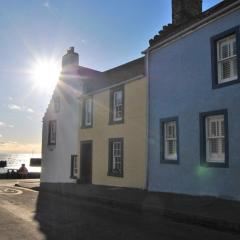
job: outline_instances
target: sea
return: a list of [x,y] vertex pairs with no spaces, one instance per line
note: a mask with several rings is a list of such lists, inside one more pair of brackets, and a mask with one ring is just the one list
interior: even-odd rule
[[0,174],[3,173],[7,172],[8,169],[19,169],[23,163],[24,164],[25,164],[29,172],[41,172],[41,167],[30,167],[30,159],[33,158],[41,158],[41,154],[37,154],[33,153],[29,154],[28,153],[24,154],[23,153],[19,154],[13,153],[15,154],[5,153],[0,153],[0,161],[7,161],[7,167],[3,168],[0,168]]

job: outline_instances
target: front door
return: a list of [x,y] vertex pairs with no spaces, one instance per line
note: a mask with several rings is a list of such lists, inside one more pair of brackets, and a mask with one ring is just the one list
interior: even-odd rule
[[80,169],[80,182],[83,183],[88,183],[88,184],[92,183],[92,141],[83,141],[81,142],[80,151],[80,164],[81,162]]

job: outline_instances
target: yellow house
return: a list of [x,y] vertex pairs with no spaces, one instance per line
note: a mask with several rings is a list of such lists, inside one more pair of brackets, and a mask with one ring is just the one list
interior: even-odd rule
[[79,158],[72,159],[73,176],[77,178],[79,182],[101,185],[116,186],[146,189],[147,153],[147,84],[144,69],[144,59],[141,58],[107,71],[102,73],[102,77],[91,82],[85,81],[85,92],[80,98],[80,102],[81,124],[79,132],[80,148]]

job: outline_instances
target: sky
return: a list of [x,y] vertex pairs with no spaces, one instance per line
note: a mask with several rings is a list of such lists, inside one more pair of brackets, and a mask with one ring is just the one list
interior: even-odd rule
[[[43,62],[54,61],[60,69],[61,63],[61,58],[70,46],[74,46],[79,55],[80,65],[102,71],[122,64],[141,56],[141,52],[148,47],[148,42],[163,26],[171,22],[171,0],[20,0],[2,0],[0,7],[0,29],[1,33],[0,44],[1,61],[0,70],[0,153],[5,152],[11,153],[30,152],[39,153],[41,149],[41,136],[42,118],[49,102],[53,89],[51,84],[43,89],[36,85],[36,68]],[[203,0],[203,11],[216,4],[221,0]],[[40,71],[38,81],[43,78]]]

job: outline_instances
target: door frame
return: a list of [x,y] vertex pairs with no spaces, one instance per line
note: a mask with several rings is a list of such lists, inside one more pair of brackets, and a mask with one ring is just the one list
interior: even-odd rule
[[92,184],[92,164],[93,148],[93,140],[82,140],[84,141],[80,141],[80,178],[79,182],[81,183],[85,183],[84,182],[82,178],[82,170],[83,172],[82,163],[82,148],[84,144],[91,144],[91,152],[90,167],[90,182],[87,184]]

